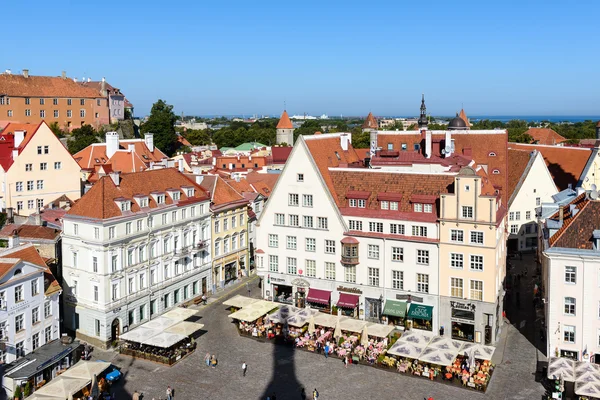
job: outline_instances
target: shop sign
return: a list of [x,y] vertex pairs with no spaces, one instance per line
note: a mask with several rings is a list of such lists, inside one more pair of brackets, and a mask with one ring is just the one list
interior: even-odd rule
[[465,304],[454,301],[450,301],[451,308],[461,310],[469,311],[474,312],[476,308],[476,305],[472,303]]
[[285,279],[283,278],[278,278],[272,277],[270,278],[272,282],[285,282]]
[[345,292],[357,294],[361,294],[363,293],[361,289],[349,287],[338,286],[336,291]]
[[9,316],[15,315],[17,313],[23,311],[28,308],[34,303],[38,300],[36,299],[31,298],[33,299],[24,300],[14,304],[10,307],[8,308],[9,314]]
[[452,317],[451,320],[454,322],[456,322],[464,324],[474,325],[474,321],[465,319],[457,318]]

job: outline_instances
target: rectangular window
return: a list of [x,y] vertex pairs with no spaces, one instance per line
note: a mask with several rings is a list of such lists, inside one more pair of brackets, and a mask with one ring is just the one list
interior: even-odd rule
[[380,208],[383,210],[388,210],[389,208],[389,202],[387,201],[380,201]]
[[470,258],[470,266],[471,270],[479,271],[483,271],[483,256],[477,255],[471,255]]
[[22,192],[23,190],[23,182],[16,182],[15,186],[15,190],[18,192]]
[[471,206],[462,206],[462,218],[467,219],[472,219],[473,217],[473,207]]
[[334,240],[327,240],[326,238],[325,243],[325,253],[328,254],[335,254],[336,246],[336,244]]
[[424,293],[429,293],[429,275],[425,274],[422,274],[418,273],[417,276],[417,292]]
[[363,231],[362,230],[362,221],[354,220],[349,220],[349,230]]
[[308,252],[315,252],[316,250],[316,239],[314,238],[306,238],[306,243],[305,250]]
[[292,193],[288,194],[288,205],[291,206],[298,206],[299,204],[299,195],[297,194]]
[[470,234],[470,243],[473,244],[483,244],[484,242],[484,233],[480,231],[471,231]]
[[423,226],[412,226],[412,236],[428,237],[427,236],[427,227]]
[[72,116],[72,110],[67,110],[67,118],[71,118]]
[[34,351],[39,347],[40,343],[40,336],[39,331],[32,336],[32,351]]
[[369,244],[368,247],[368,258],[375,259],[379,259],[379,245],[373,245]]
[[276,255],[269,255],[269,271],[272,272],[278,272],[278,256]]
[[25,350],[24,341],[19,341],[21,342],[17,342],[15,346],[15,355],[17,359],[25,356]]
[[390,233],[392,234],[405,235],[405,225],[403,224],[390,224]]
[[93,285],[93,298],[95,302],[98,302],[99,300],[99,287],[97,285]]
[[73,231],[74,235],[78,235],[79,234],[78,229],[78,224],[73,224]]
[[415,213],[416,212],[422,212],[422,206],[424,206],[420,203],[414,203],[413,208]]
[[42,180],[37,180],[37,189],[39,190],[43,190],[44,188],[44,181]]
[[25,115],[26,117],[30,117],[31,115],[31,109],[25,109]]
[[564,313],[565,315],[574,316],[576,315],[576,299],[572,297],[565,297],[564,300]]
[[36,307],[32,309],[32,324],[35,324],[39,322],[39,307]]
[[33,190],[34,186],[34,181],[32,180],[28,181],[27,182],[27,190],[29,191]]
[[563,338],[564,342],[569,343],[575,343],[575,326],[565,325],[564,328]]
[[62,163],[60,162],[54,162],[54,168],[55,170],[59,170],[62,169]]
[[565,283],[570,283],[575,284],[576,282],[576,267],[572,266],[566,266],[565,269]]
[[235,215],[231,217],[231,227],[232,229],[236,228],[237,224],[237,219]]
[[541,204],[541,199],[542,198],[538,197],[536,199],[536,206],[540,206]]
[[59,110],[54,110],[53,113],[54,118],[59,118]]
[[297,240],[296,236],[287,236],[286,239],[286,247],[287,249],[296,250],[297,248]]
[[276,234],[269,234],[268,236],[269,242],[268,240],[269,246],[270,247],[277,248],[278,246],[278,235]]
[[296,275],[297,273],[297,259],[292,257],[287,257],[287,273],[290,274]]
[[216,233],[220,233],[220,221],[215,221],[214,224],[214,232]]
[[80,99],[80,105],[84,106],[85,104],[85,99]]
[[49,318],[52,314],[51,306],[51,302],[50,301],[46,301],[44,304],[44,317],[45,319]]
[[345,282],[350,283],[356,283],[356,267],[357,266],[353,265],[352,266],[348,266],[344,268],[345,276]]
[[452,268],[463,269],[464,263],[464,258],[463,254],[457,253],[450,253],[451,258],[450,263],[450,267]]
[[357,208],[357,200],[355,199],[349,199],[349,203],[348,201],[349,207],[355,208],[356,206]]
[[313,195],[309,194],[304,194],[303,197],[303,206],[306,207],[313,207]]
[[316,261],[314,260],[305,260],[306,276],[309,277],[316,277]]
[[313,217],[311,216],[303,216],[303,226],[306,228],[312,228],[314,227],[313,222]]
[[513,212],[509,212],[509,221],[514,221],[515,219],[515,213]]
[[463,279],[459,278],[450,278],[450,293],[452,297],[464,298],[463,297]]
[[317,217],[317,221],[318,223],[317,225],[318,229],[328,229],[328,218],[326,217]]
[[32,296],[37,296],[35,295],[39,294],[39,290],[38,279],[35,279],[31,281],[31,288]]
[[25,98],[25,103],[26,105],[30,105],[30,98]]
[[299,216],[297,215],[289,215],[289,225],[294,227],[298,227],[299,225]]
[[297,181],[300,182],[304,182],[304,174],[300,173],[298,173],[297,176]]
[[43,171],[47,170],[47,163],[45,162],[41,163],[40,164],[40,170]]
[[427,213],[432,213],[432,204],[424,204],[424,212]]
[[45,110],[40,110],[40,116],[41,118],[45,118]]
[[404,260],[403,253],[403,248],[401,247],[392,247],[392,261],[401,262],[405,261]]
[[369,231],[372,232],[383,233],[383,223],[379,222],[369,222]]
[[335,263],[331,262],[325,262],[325,279],[331,280],[335,280]]
[[358,204],[358,208],[366,208],[366,200],[362,199],[359,199],[357,203]]
[[277,213],[275,215],[275,225],[285,225],[285,214],[281,214]]
[[78,254],[77,252],[73,252],[72,255],[73,267],[76,268],[78,267]]
[[372,286],[379,286],[379,268],[368,267],[368,284]]
[[[118,268],[118,263],[117,265],[118,259],[117,255],[112,255],[111,258],[111,270],[112,272],[116,272]],[[143,261],[144,260],[140,257],[139,262]],[[141,250],[144,248],[140,248]],[[141,256],[142,254],[139,255]]]
[[450,240],[453,242],[458,242],[462,243],[464,240],[464,231],[462,230],[451,229],[450,232]]
[[429,265],[429,251],[427,250],[417,250],[417,264],[425,265]]
[[403,280],[404,278],[403,271],[392,270],[392,288],[395,289],[399,290],[403,290]]
[[470,298],[473,300],[477,300],[482,301],[483,299],[483,281],[475,280],[471,280],[470,283]]
[[45,341],[45,343],[49,343],[52,339],[52,334],[51,327],[46,327],[44,331]]
[[33,164],[29,163],[25,165],[25,169],[27,173],[28,172],[32,171],[32,165]]
[[109,239],[111,239],[115,238],[115,227],[109,227]]
[[510,233],[513,234],[518,234],[519,230],[519,226],[517,225],[510,225]]
[[15,332],[19,332],[23,330],[24,328],[24,314],[20,314],[15,317]]
[[28,200],[28,209],[33,209],[35,208],[35,204],[34,200]]
[[54,98],[53,101],[53,105],[58,105],[58,98]]

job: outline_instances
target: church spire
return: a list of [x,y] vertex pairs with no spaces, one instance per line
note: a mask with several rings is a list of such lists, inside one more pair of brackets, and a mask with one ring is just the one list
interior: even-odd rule
[[422,94],[422,100],[420,110],[420,116],[418,121],[418,125],[420,129],[426,129],[428,124],[428,122],[426,112],[426,108],[424,98],[424,94]]

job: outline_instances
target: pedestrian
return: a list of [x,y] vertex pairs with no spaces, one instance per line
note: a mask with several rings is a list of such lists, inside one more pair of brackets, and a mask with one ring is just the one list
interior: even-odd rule
[[167,400],[172,400],[173,398],[172,394],[172,390],[170,386],[168,386],[166,390],[166,392]]
[[251,288],[248,282],[247,281],[246,286],[248,293],[249,297],[251,293]]
[[315,388],[313,392],[313,400],[317,400],[319,396],[319,394],[316,388]]
[[348,358],[347,356],[343,358],[343,361],[346,369],[348,366]]
[[247,370],[247,365],[244,361],[242,364],[243,375],[245,378]]
[[217,359],[215,355],[212,355],[211,358],[211,367],[214,368],[217,366]]
[[202,301],[205,306],[207,303],[207,299],[206,294],[203,294],[202,297]]
[[137,390],[135,390],[133,395],[132,400],[140,400],[140,395]]
[[326,345],[324,349],[324,352],[325,358],[328,358],[329,346],[330,345]]
[[205,357],[204,359],[207,366],[210,366],[210,359],[211,357],[209,353],[206,353]]

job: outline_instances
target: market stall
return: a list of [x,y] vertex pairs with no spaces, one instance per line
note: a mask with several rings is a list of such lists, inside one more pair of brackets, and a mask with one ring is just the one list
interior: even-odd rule
[[464,343],[460,350],[460,354],[467,354],[471,357],[481,360],[485,360],[490,361],[492,357],[496,347],[484,345],[479,343]]
[[156,329],[148,328],[142,325],[127,332],[120,335],[120,340],[132,342],[141,343],[149,338],[154,336],[160,333],[161,331],[160,329]]
[[548,361],[547,377],[550,379],[562,379],[569,382],[575,382],[575,363],[572,359],[559,357],[550,357]]
[[160,331],[161,331],[171,326],[175,325],[178,321],[174,319],[168,318],[163,315],[149,321],[142,325],[145,328],[156,329]]
[[80,361],[72,367],[66,371],[60,376],[70,378],[87,379],[92,380],[94,376],[98,376],[105,372],[111,365],[110,363],[102,361]]
[[182,321],[165,329],[165,333],[171,333],[178,334],[186,336],[190,336],[194,334],[205,326],[203,324],[192,322],[186,321]]
[[238,330],[240,334],[257,338],[264,338],[267,332],[268,324],[264,317],[270,312],[274,310],[278,307],[277,303],[267,301],[263,300],[259,300],[229,315],[229,317],[238,322]]
[[91,383],[91,379],[73,378],[59,376],[48,383],[36,391],[35,395],[39,397],[52,397],[65,399],[78,393],[89,384]]
[[176,321],[177,322],[183,321],[197,314],[198,312],[197,310],[179,307],[176,307],[163,314],[162,317],[168,318]]
[[[347,318],[343,319],[340,319],[336,327],[336,331],[339,327],[339,333],[334,332],[334,336],[337,340],[335,348],[335,353],[340,357],[352,356],[354,349],[358,346],[360,338],[360,334],[366,326],[368,322],[351,318]],[[356,362],[358,362],[358,358],[357,356]]]

